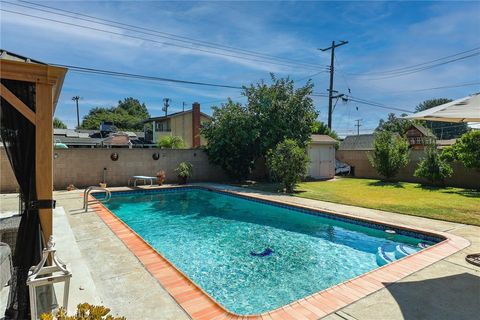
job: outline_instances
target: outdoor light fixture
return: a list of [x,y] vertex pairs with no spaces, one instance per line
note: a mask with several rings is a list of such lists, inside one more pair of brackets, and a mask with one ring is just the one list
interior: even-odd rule
[[[27,282],[29,289],[31,315],[31,319],[35,320],[40,318],[41,314],[46,313],[50,313],[54,310],[60,307],[67,309],[68,305],[68,299],[70,279],[72,275],[65,265],[56,255],[55,244],[51,235],[46,247],[43,251],[40,263],[36,266],[32,266],[29,271]],[[55,287],[60,293],[63,288],[63,304],[59,307],[55,294]],[[54,288],[54,284],[57,284]]]

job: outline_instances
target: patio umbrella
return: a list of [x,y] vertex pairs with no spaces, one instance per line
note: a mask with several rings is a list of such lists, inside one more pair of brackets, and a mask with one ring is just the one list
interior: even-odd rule
[[403,117],[405,119],[413,119],[434,121],[447,122],[480,122],[480,93],[479,93],[466,97],[432,108]]

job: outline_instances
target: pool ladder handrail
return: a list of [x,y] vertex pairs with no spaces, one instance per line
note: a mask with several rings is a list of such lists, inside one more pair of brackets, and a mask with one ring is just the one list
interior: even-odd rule
[[[84,208],[86,213],[88,210],[88,204],[90,203],[105,202],[103,203],[108,202],[111,198],[111,192],[107,189],[102,187],[96,186],[90,186],[84,190],[84,197],[83,210]],[[106,194],[104,199],[100,200],[95,199],[95,200],[88,201],[88,197],[91,191],[104,191]]]

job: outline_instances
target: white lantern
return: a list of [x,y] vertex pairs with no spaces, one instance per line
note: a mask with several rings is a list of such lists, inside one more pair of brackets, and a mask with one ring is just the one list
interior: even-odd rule
[[[70,279],[72,275],[65,265],[56,255],[55,244],[51,235],[46,247],[43,251],[40,263],[36,266],[32,266],[29,271],[27,282],[29,289],[31,316],[32,320],[39,319],[41,314],[45,313],[49,313],[59,308],[54,290],[63,291],[63,306],[66,310],[68,306],[68,296]],[[50,261],[51,265],[46,264]]]

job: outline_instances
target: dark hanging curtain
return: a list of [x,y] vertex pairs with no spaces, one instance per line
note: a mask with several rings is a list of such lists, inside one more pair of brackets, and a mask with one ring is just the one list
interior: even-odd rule
[[[20,196],[23,203],[21,207],[22,215],[17,237],[15,252],[13,259],[13,273],[5,319],[30,319],[29,295],[26,283],[29,268],[39,263],[41,256],[41,236],[38,210],[28,210],[28,204],[32,201],[37,200],[35,181],[35,126],[5,100],[1,97],[0,118],[0,128],[1,136],[6,152],[20,188]],[[35,110],[35,83],[1,79],[1,83],[11,91],[34,112]]]

